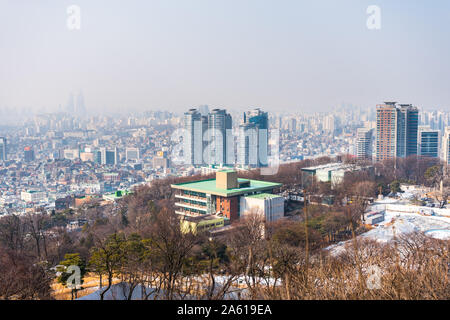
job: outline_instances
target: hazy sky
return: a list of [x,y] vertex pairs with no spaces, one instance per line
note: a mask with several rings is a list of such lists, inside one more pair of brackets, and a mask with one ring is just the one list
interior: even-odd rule
[[[388,100],[450,110],[450,0],[370,0],[149,0],[0,0],[0,106],[19,107],[26,106],[53,109],[66,104],[69,94],[83,91],[87,108],[118,110],[122,108],[180,110],[203,104],[234,109],[259,106],[269,110],[314,111],[330,109],[345,102],[363,106],[370,106]],[[366,27],[367,15],[366,10],[369,5],[378,5],[381,9],[381,30],[370,30]],[[66,8],[73,3],[81,8],[81,30],[68,30]]]

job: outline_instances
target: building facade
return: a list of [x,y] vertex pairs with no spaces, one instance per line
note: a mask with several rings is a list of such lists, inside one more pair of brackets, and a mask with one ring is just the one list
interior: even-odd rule
[[401,104],[397,111],[398,114],[397,119],[397,146],[396,157],[404,158],[409,156],[418,154],[417,150],[418,144],[418,128],[419,114],[418,109],[410,104]]
[[398,107],[396,102],[385,102],[385,104],[377,106],[376,148],[376,161],[382,161],[396,158],[397,157],[407,157],[413,155],[417,155],[417,148],[418,142],[417,138],[418,132],[418,109],[411,105],[402,104]]
[[244,113],[243,123],[239,127],[238,150],[237,160],[239,165],[255,167],[265,167],[268,163],[268,130],[269,124],[268,117],[268,113],[262,111],[258,108]]
[[187,153],[183,156],[185,157],[186,164],[195,165],[202,165],[204,161],[203,162],[204,139],[204,134],[208,127],[208,118],[202,115],[197,109],[191,109],[184,114],[184,128],[185,132],[184,139],[185,146],[184,151]]
[[373,131],[372,129],[362,128],[358,128],[357,130],[356,143],[356,154],[358,159],[365,160],[371,160],[372,158],[372,141]]
[[420,156],[426,157],[439,158],[440,142],[440,130],[433,130],[428,126],[419,126],[418,143],[418,151]]
[[234,141],[231,130],[232,128],[232,116],[223,109],[213,109],[208,115],[208,128],[206,142],[207,140],[207,150],[204,154],[206,164],[210,164],[225,165],[234,163]]
[[240,199],[240,207],[242,214],[240,215],[244,216],[248,214],[255,214],[259,215],[267,222],[273,222],[278,220],[284,217],[284,207],[285,201],[283,197],[272,194],[263,193],[242,197]]
[[4,137],[0,137],[0,161],[6,161],[7,159],[7,139]]
[[442,146],[443,154],[443,158],[444,162],[446,165],[450,165],[450,127],[446,127],[444,132],[443,141],[443,148]]
[[35,160],[35,156],[34,151],[31,147],[25,147],[24,150],[24,161],[26,162],[30,162]]

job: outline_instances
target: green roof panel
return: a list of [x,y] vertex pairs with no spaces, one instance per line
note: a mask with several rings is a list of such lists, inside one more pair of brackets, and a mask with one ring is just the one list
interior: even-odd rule
[[275,188],[279,187],[283,184],[277,183],[263,181],[243,179],[238,179],[238,182],[241,183],[250,181],[250,187],[237,188],[233,189],[220,189],[216,187],[216,179],[211,179],[207,180],[197,181],[177,184],[173,184],[172,188],[199,192],[227,197],[229,197],[248,193],[266,190],[271,190]]

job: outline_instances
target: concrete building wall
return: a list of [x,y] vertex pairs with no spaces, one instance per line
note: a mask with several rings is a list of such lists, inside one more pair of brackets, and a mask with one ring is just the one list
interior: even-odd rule
[[280,219],[284,216],[284,198],[282,197],[274,196],[263,198],[248,196],[250,197],[241,197],[240,202],[240,216],[243,217],[251,212],[257,213],[263,215],[267,222],[271,222],[276,221]]
[[237,171],[233,171],[229,170],[231,171],[218,171],[216,174],[216,186],[217,188],[226,190],[238,188],[239,187],[237,177]]

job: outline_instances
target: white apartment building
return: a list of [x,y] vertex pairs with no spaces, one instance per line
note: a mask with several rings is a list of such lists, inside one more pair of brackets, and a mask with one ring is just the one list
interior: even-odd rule
[[41,191],[24,191],[22,192],[21,193],[21,200],[22,200],[29,203],[36,203],[42,201],[44,201],[46,197],[46,193]]
[[450,127],[446,127],[445,130],[444,135],[442,140],[443,142],[442,148],[443,152],[443,159],[445,163],[445,164],[449,165],[450,163]]

